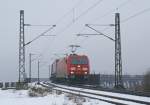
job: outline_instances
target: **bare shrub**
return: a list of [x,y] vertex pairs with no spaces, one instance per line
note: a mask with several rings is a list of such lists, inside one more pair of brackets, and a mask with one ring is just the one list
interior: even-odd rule
[[144,82],[143,80],[144,83],[143,86],[143,90],[146,92],[150,92],[150,70],[145,74],[144,78]]
[[30,87],[28,93],[29,96],[34,97],[42,97],[47,95],[49,91],[48,89],[42,87],[38,87],[34,86],[36,87]]
[[85,101],[86,103],[86,99],[83,97],[76,95],[71,94],[67,94],[66,97],[68,97],[68,100],[72,100],[75,104],[76,102],[76,105],[82,105]]

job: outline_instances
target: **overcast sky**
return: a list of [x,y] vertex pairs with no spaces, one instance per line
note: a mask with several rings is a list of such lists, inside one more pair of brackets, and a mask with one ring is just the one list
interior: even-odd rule
[[[114,74],[114,43],[108,39],[102,36],[78,37],[77,38],[76,34],[81,33],[95,33],[95,32],[83,26],[88,23],[93,24],[114,24],[115,12],[120,12],[120,16],[121,20],[127,19],[129,17],[146,9],[150,8],[150,0],[0,0],[0,81],[9,81],[18,79],[18,72],[19,34],[19,11],[24,9],[25,17],[25,24],[42,25],[51,25],[56,24],[55,28],[46,34],[48,35],[53,34],[58,36],[54,37],[42,37],[32,43],[26,47],[26,71],[28,75],[29,52],[37,54],[31,57],[34,59],[41,54],[43,55],[39,58],[41,62],[40,73],[40,77],[48,77],[48,66],[51,62],[59,56],[54,56],[55,53],[62,57],[64,53],[70,53],[70,49],[68,46],[71,44],[77,44],[82,47],[78,49],[77,53],[88,55],[90,60],[91,70],[93,72],[109,74]],[[150,67],[150,28],[150,11],[149,11],[137,16],[125,22],[121,22],[122,53],[123,65],[123,74],[144,74]],[[27,42],[31,40],[44,31],[50,27],[25,27],[25,41]],[[108,27],[100,27],[94,26],[94,28],[101,31],[114,39],[114,28],[110,26],[107,30],[103,30]],[[37,72],[37,60],[32,62],[32,76],[36,78]]]

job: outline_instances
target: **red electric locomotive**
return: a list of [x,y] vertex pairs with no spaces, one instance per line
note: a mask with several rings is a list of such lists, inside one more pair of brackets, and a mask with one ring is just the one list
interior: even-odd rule
[[82,80],[87,78],[90,72],[89,60],[87,56],[83,55],[71,54],[69,56],[59,59],[55,60],[52,65],[51,68],[51,79],[54,80],[79,80],[83,79]]

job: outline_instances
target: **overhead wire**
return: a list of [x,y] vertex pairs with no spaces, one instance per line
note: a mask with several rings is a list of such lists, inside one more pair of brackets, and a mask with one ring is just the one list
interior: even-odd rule
[[143,10],[133,15],[132,15],[125,19],[121,21],[123,23],[129,21],[131,19],[143,14],[150,11],[150,8],[147,8]]
[[[73,12],[75,8],[76,8],[83,3],[80,3],[84,1],[85,0],[80,0],[76,3],[78,4],[74,4],[76,5],[72,8],[62,16],[57,20],[55,24],[58,26],[58,24],[60,24],[63,19],[68,15]],[[47,52],[45,50],[47,50],[47,47],[50,47],[48,46],[47,45],[46,49],[42,51],[42,53],[43,53]],[[70,26],[70,25],[69,23],[66,27],[66,28]]]
[[[122,20],[121,19],[121,23],[127,22],[127,21],[131,20],[131,19],[141,15],[145,13],[150,11],[150,8],[147,8],[143,10],[132,15]],[[109,29],[109,27],[105,27],[107,28],[105,30]],[[130,0],[128,0],[128,1],[129,1]],[[127,2],[126,1],[126,3],[127,3]]]
[[67,28],[68,30],[70,26],[71,26],[83,16],[89,12],[89,11],[97,6],[99,5],[97,4],[99,4],[104,0],[99,0],[99,1],[95,3],[83,12],[82,12],[78,17],[74,18],[74,21],[72,21],[63,28],[63,29],[56,33],[57,36],[66,31]]
[[[67,27],[65,27],[60,31],[56,34],[60,34],[64,32],[65,30],[66,32],[66,28],[67,29],[74,24],[75,21],[76,22],[78,20],[87,13],[89,12],[90,8],[89,6],[89,8],[78,16],[79,17],[74,18],[74,22],[72,21],[68,24],[65,26]],[[131,19],[143,14],[149,11],[150,11],[150,8],[146,8],[148,9],[145,9],[133,15],[128,17],[125,19],[121,21],[123,23],[129,21]],[[93,20],[96,21],[103,18],[107,16],[111,13],[117,10],[116,9],[116,8],[114,9],[110,11],[109,11],[100,17],[99,17],[96,19]],[[124,6],[128,4],[131,0],[127,0],[127,1],[119,5],[117,8],[122,8]],[[91,6],[91,8],[95,8],[94,7],[95,4],[97,6],[96,2],[93,6]],[[56,21],[57,24],[64,18],[61,18],[57,23]],[[68,14],[72,12],[72,11],[71,9],[68,13]],[[67,14],[63,16],[64,17],[66,17]],[[109,28],[110,27],[106,28],[109,29]]]
[[103,0],[99,0],[99,1],[95,3],[91,6],[88,8],[78,16],[73,20],[75,21],[72,21],[68,24],[67,24],[65,28],[64,28],[60,31],[56,34],[60,34],[64,32],[65,30],[66,32],[66,28],[67,29],[71,26],[83,16],[89,12],[91,10],[100,4]]
[[110,10],[101,16],[96,18],[92,20],[91,21],[91,22],[99,20],[103,18],[112,13],[118,9],[119,9],[125,6],[131,2],[132,1],[134,0],[126,0],[126,1],[120,4],[116,7]]
[[[132,1],[134,0],[126,0],[126,1],[120,4],[116,7],[115,8],[110,10],[101,16],[91,20],[89,23],[99,20],[107,16],[117,10],[115,9],[118,8],[118,9],[124,7],[125,6]],[[102,31],[105,31],[111,27],[107,27]],[[80,31],[80,32],[84,30],[85,29],[85,25]],[[82,42],[82,41],[81,40],[81,42]]]
[[86,14],[91,10],[100,4],[103,0],[100,0],[95,3],[93,4],[95,5],[93,5],[87,9],[76,18],[75,17],[75,21],[76,21],[84,15]]
[[66,31],[66,29],[67,29],[71,26],[83,16],[89,12],[91,10],[100,4],[103,0],[98,0],[98,1],[88,8],[78,16],[76,18],[75,17],[73,22],[72,20],[69,24],[65,25],[67,26],[65,27],[60,31],[57,33],[58,35]]
[[[93,3],[95,4],[90,7],[85,11],[78,16],[79,17],[74,18],[74,22],[70,22],[67,26],[57,33],[57,34],[61,34],[62,33],[67,29],[75,22],[79,19],[86,14],[92,9],[96,6],[102,1],[104,0],[101,0],[99,1],[95,3]],[[121,8],[129,3],[131,0],[128,0],[120,4],[117,8]],[[100,19],[106,16],[116,10],[116,8],[110,11],[98,18],[99,19]],[[71,9],[68,13],[63,16],[64,17],[71,12],[73,11]],[[55,23],[59,23],[59,22],[61,19],[57,22]],[[136,16],[132,16],[130,17],[131,18]],[[127,20],[126,18],[126,22],[127,21],[129,18]],[[96,20],[98,19],[93,19]],[[147,11],[146,9],[145,11]],[[141,13],[140,12],[140,14],[141,14]],[[62,17],[62,19],[63,19],[63,18]],[[125,21],[125,20],[124,20],[124,21]]]
[[78,4],[75,4],[73,8],[72,8],[62,16],[56,21],[56,24],[58,24],[69,14],[73,12],[75,8],[76,8],[83,3],[80,3],[84,1],[85,0],[80,0],[76,3]]
[[[71,26],[72,26],[72,24],[78,20],[83,16],[88,13],[91,9],[95,8],[98,4],[102,2],[104,0],[100,0],[95,3],[90,7],[83,12],[77,17],[73,19],[74,20],[72,23],[72,21],[68,24],[65,26],[67,27],[65,27],[56,34],[58,35],[62,33]],[[119,8],[120,8],[124,6],[130,2],[132,0],[128,0],[122,3],[118,6],[116,7]],[[99,18],[100,19],[106,16],[116,10],[116,8],[114,8],[114,9],[108,12]],[[73,9],[81,3],[79,1],[76,6],[73,8],[61,18],[63,19],[63,17],[64,17],[70,13],[70,11],[71,13]],[[58,24],[61,19],[60,17],[60,20],[57,22]],[[96,20],[98,19],[93,19]],[[107,27],[107,29],[108,29],[108,28]]]
[[[95,4],[90,7],[85,11],[78,16],[78,17],[73,20],[76,21],[81,17],[87,13],[92,9],[96,7],[97,5],[103,1],[104,0],[99,0],[99,1],[95,3]],[[81,29],[80,33],[82,31]],[[77,38],[74,39],[77,40]]]

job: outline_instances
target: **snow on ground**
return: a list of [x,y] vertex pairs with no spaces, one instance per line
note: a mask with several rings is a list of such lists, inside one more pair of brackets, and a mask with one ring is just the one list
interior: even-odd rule
[[[54,93],[43,97],[29,97],[28,94],[28,90],[0,90],[0,105],[77,105],[77,103],[73,102],[75,101],[69,99],[67,95],[65,94],[58,95]],[[80,105],[113,105],[102,101],[90,99],[86,98],[85,100],[87,100]]]

